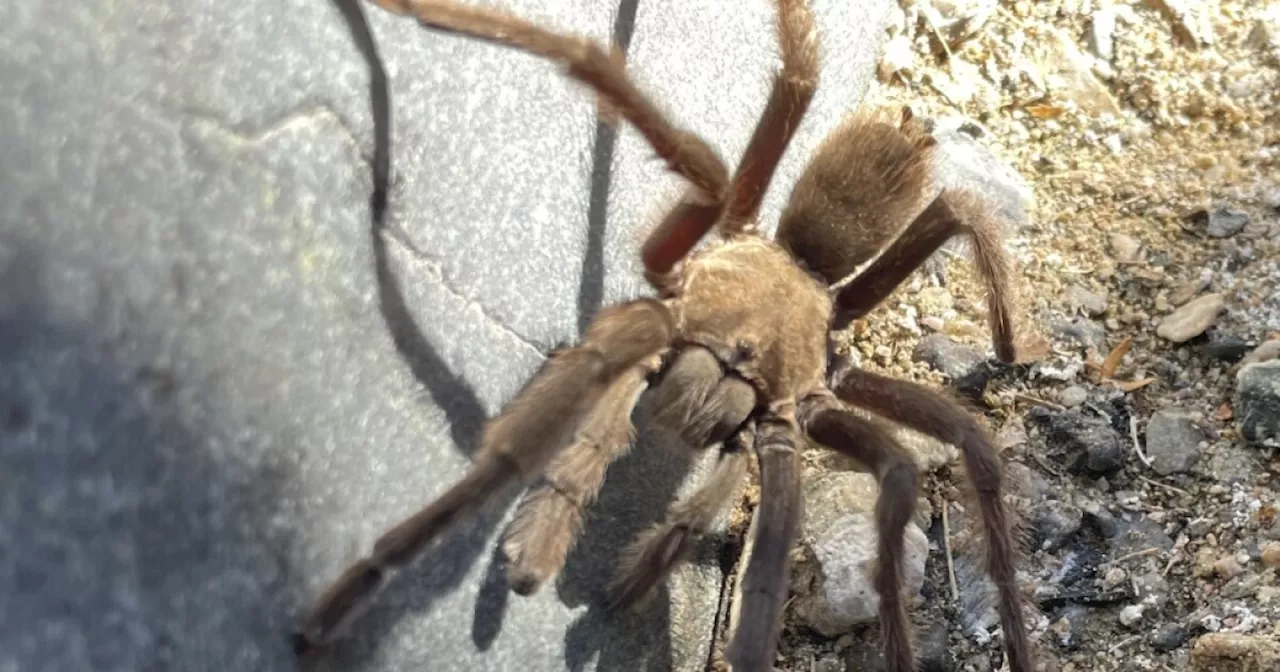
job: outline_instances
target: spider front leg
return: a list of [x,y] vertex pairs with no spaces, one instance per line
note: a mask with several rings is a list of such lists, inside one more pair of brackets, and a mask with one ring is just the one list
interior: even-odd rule
[[905,549],[905,532],[914,508],[919,486],[919,471],[896,440],[876,425],[855,415],[827,392],[803,400],[798,411],[801,425],[809,437],[856,460],[876,474],[880,489],[875,512],[878,534],[878,563],[874,583],[879,596],[879,619],[883,633],[885,657],[890,672],[913,672],[915,667],[907,616],[901,593],[904,573]]
[[977,497],[986,540],[986,569],[998,591],[998,610],[1000,617],[1008,668],[1012,672],[1031,672],[1033,667],[1032,653],[1016,579],[1015,562],[1017,555],[1009,514],[1003,501],[1003,470],[995,445],[988,432],[956,402],[924,386],[852,368],[832,390],[840,399],[959,448]]
[[723,228],[726,232],[737,232],[754,223],[762,200],[779,162],[807,111],[817,88],[819,76],[819,47],[812,12],[806,0],[778,0],[777,5],[777,36],[782,64],[781,70],[775,75],[767,104],[731,181]]
[[645,387],[645,367],[636,366],[624,373],[607,390],[594,411],[584,422],[570,446],[556,456],[544,473],[543,482],[525,494],[503,539],[502,548],[507,560],[506,571],[510,588],[518,594],[529,596],[563,567],[566,558],[581,530],[584,510],[596,499],[610,465],[625,454],[634,439],[631,415],[638,396]]
[[620,49],[607,49],[584,37],[555,33],[509,14],[485,8],[469,7],[445,0],[368,0],[393,13],[413,16],[424,26],[526,51],[565,66],[569,76],[592,88],[606,107],[633,124],[670,168],[690,182],[693,187],[654,230],[644,244],[641,254],[648,279],[659,290],[670,288],[670,273],[721,217],[729,175],[724,163],[702,138],[671,123],[665,114],[628,78]]
[[726,191],[694,190],[675,207],[651,234],[644,246],[642,254],[648,278],[655,287],[664,290],[671,284],[668,276],[674,267],[716,223],[720,221],[722,233],[734,234],[751,228],[779,162],[807,111],[817,87],[819,76],[819,48],[812,12],[807,0],[776,0],[776,34],[783,67],[774,77],[768,101]]
[[773,669],[782,612],[789,588],[791,550],[803,511],[799,449],[804,444],[794,417],[794,402],[788,401],[774,404],[758,422],[755,448],[760,464],[760,502],[754,514],[748,538],[747,561],[734,597],[733,634],[726,652],[727,661],[734,672],[767,672]]
[[393,527],[375,542],[372,554],[347,568],[318,600],[293,638],[299,656],[335,641],[384,584],[389,573],[412,562],[436,537],[477,511],[505,487],[537,475],[562,450],[611,384],[624,374],[668,346],[675,332],[674,320],[665,305],[649,298],[606,307],[591,325],[579,346],[554,354],[497,417],[486,423],[474,466],[462,480],[422,510]]

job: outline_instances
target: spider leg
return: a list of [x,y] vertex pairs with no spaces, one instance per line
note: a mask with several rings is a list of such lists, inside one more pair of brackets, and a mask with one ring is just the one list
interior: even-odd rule
[[634,125],[671,169],[691,182],[694,188],[671,211],[651,234],[642,249],[642,259],[652,283],[661,288],[662,280],[711,228],[721,216],[728,177],[724,163],[701,138],[672,124],[658,108],[627,76],[621,50],[607,50],[597,43],[582,37],[554,33],[513,16],[493,10],[461,6],[444,0],[368,0],[394,13],[413,16],[425,26],[515,48],[565,65],[569,76],[591,87],[611,111],[618,113]]
[[768,102],[731,181],[722,230],[732,233],[752,225],[776,168],[812,100],[819,78],[819,43],[810,6],[806,0],[777,0],[777,34],[783,68],[775,75]]
[[645,368],[633,367],[617,379],[604,394],[596,408],[579,429],[572,444],[553,459],[543,475],[543,481],[524,496],[504,537],[502,547],[507,560],[507,577],[513,592],[529,596],[562,568],[568,553],[581,531],[584,511],[596,498],[610,465],[626,453],[634,438],[630,418],[637,398],[645,386]]
[[388,573],[413,561],[435,538],[475,512],[503,488],[539,473],[569,442],[582,420],[596,407],[597,401],[618,377],[668,346],[676,328],[670,312],[661,302],[648,298],[607,307],[592,323],[579,346],[556,353],[484,429],[476,460],[468,475],[433,502],[393,527],[375,542],[372,554],[349,567],[320,597],[293,639],[299,654],[335,640],[384,584]]
[[690,551],[728,506],[748,473],[749,447],[736,440],[724,443],[716,468],[705,484],[689,497],[673,504],[667,513],[667,519],[640,535],[622,557],[622,565],[609,595],[609,609],[628,609],[641,601]]
[[612,588],[609,601],[611,609],[627,609],[640,602],[687,554],[710,529],[715,520],[728,506],[747,476],[752,428],[742,430],[734,439],[724,443],[716,467],[708,480],[690,496],[672,505],[664,521],[642,534],[623,555],[622,565]]
[[719,360],[705,347],[686,344],[650,392],[657,421],[680,432],[685,441],[695,448],[721,444],[719,462],[709,480],[692,495],[672,505],[664,521],[641,535],[624,555],[610,598],[611,608],[629,608],[646,595],[685,555],[710,527],[718,515],[729,503],[745,476],[754,430],[748,419],[756,404],[756,393],[749,383],[734,375],[726,375]]
[[759,421],[754,449],[760,461],[761,488],[760,503],[754,514],[748,541],[747,560],[735,596],[734,631],[726,652],[727,661],[734,672],[765,672],[773,669],[781,616],[789,587],[790,556],[798,525],[803,513],[799,448],[803,441],[795,422],[793,408],[771,408]]
[[979,197],[963,192],[947,194],[953,209],[958,213],[972,244],[975,264],[986,287],[989,321],[991,326],[996,354],[1003,361],[1009,363],[1017,361],[1019,356],[1015,332],[1016,288],[1011,278],[1012,263],[1006,252],[995,211]]
[[835,298],[835,314],[831,327],[836,330],[845,329],[851,322],[868,314],[895,290],[914,271],[950,239],[961,232],[961,225],[945,198],[938,197],[928,205],[874,262],[855,278],[838,291]]
[[1018,356],[1014,320],[1016,298],[1010,272],[1011,263],[1004,249],[996,218],[979,197],[962,191],[946,191],[930,203],[880,257],[855,279],[840,289],[836,298],[836,313],[832,327],[839,330],[869,312],[893,291],[918,267],[955,235],[966,234],[972,242],[975,265],[986,286],[989,318],[996,354],[1003,362],[1015,362]]
[[901,593],[904,573],[905,545],[904,532],[910,521],[919,488],[919,471],[898,442],[878,426],[854,414],[832,397],[824,395],[802,403],[799,414],[802,426],[809,437],[815,441],[852,457],[877,475],[880,489],[875,512],[878,531],[878,567],[875,578],[875,587],[880,596],[879,617],[885,641],[885,659],[891,672],[915,672],[910,631]]
[[1009,516],[1002,498],[1003,471],[994,443],[986,430],[956,402],[924,386],[852,368],[832,390],[844,402],[864,408],[893,421],[954,445],[960,449],[971,481],[977,494],[986,540],[986,560],[987,570],[998,590],[998,611],[1000,616],[1008,667],[1013,672],[1030,672],[1033,668],[1032,656],[1015,575],[1016,550]]

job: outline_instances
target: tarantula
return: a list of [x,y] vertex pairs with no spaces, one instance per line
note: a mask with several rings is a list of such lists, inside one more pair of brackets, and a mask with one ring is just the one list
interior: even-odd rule
[[[871,310],[951,237],[967,235],[986,286],[995,351],[1004,362],[1017,361],[1010,268],[992,211],[974,195],[946,189],[930,201],[933,140],[910,112],[855,112],[824,140],[796,184],[772,240],[760,233],[756,215],[773,173],[811,101],[818,82],[819,45],[810,8],[803,0],[778,0],[776,29],[782,59],[768,101],[734,175],[701,138],[676,126],[629,80],[621,53],[580,37],[556,34],[508,15],[437,0],[369,0],[392,12],[414,17],[425,26],[524,50],[565,65],[568,75],[594,90],[606,109],[633,124],[672,170],[691,185],[648,236],[641,251],[645,274],[658,296],[617,303],[602,309],[576,345],[557,350],[483,431],[475,463],[460,483],[377,539],[371,554],[346,570],[319,599],[294,639],[300,655],[331,644],[380,589],[391,572],[411,562],[446,529],[463,521],[504,488],[540,480],[526,492],[502,543],[511,590],[527,596],[559,572],[610,466],[632,443],[631,411],[644,394],[653,402],[657,421],[675,430],[694,447],[719,449],[718,465],[700,489],[671,507],[665,519],[635,541],[610,596],[615,607],[633,605],[668,574],[731,501],[755,457],[761,484],[726,657],[733,670],[771,670],[789,578],[789,555],[802,513],[800,451],[810,441],[846,454],[877,475],[881,490],[876,508],[879,562],[875,578],[888,670],[915,670],[911,637],[901,593],[905,531],[920,485],[918,469],[889,432],[851,411],[856,407],[958,446],[977,496],[987,544],[986,567],[996,587],[1008,667],[1015,672],[1032,670],[1031,650],[1015,579],[1015,550],[1002,492],[1002,467],[989,435],[959,404],[923,386],[836,364],[830,334]],[[718,239],[694,249],[714,227]]]

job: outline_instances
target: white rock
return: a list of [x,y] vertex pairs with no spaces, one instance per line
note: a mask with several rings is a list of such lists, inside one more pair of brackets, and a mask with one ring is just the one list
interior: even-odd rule
[[[793,590],[796,596],[795,613],[812,628],[828,636],[840,636],[855,624],[876,621],[880,597],[874,587],[873,580],[877,559],[878,539],[873,510],[879,490],[874,477],[869,474],[856,472],[830,472],[806,485],[803,541],[814,561],[798,566],[793,578]],[[917,524],[908,524],[905,535],[906,545],[903,597],[909,603],[922,588],[928,548],[927,537]]]
[[1132,627],[1140,623],[1145,608],[1139,604],[1130,604],[1121,609],[1118,619],[1123,626],[1128,627]]
[[1090,114],[1109,114],[1120,117],[1121,109],[1108,89],[1092,72],[1094,59],[1080,51],[1071,36],[1061,29],[1054,28],[1039,47],[1037,56],[1038,64],[1045,77],[1045,84],[1058,94],[1073,102],[1083,111]]
[[898,35],[889,40],[885,45],[879,65],[879,76],[881,80],[887,80],[899,72],[909,73],[913,70],[915,54],[911,39],[905,35]]
[[1099,58],[1110,61],[1114,55],[1114,34],[1116,26],[1116,11],[1109,6],[1096,10],[1091,17],[1088,36],[1089,47],[1093,54]]

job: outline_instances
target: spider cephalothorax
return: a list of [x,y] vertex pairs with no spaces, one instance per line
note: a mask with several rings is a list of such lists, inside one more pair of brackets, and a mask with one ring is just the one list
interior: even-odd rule
[[[1009,670],[1030,672],[1031,654],[1015,579],[1015,551],[1001,494],[1002,468],[987,432],[955,402],[927,388],[853,368],[832,372],[828,335],[876,306],[949,238],[967,234],[987,289],[996,353],[1007,362],[1016,358],[1009,270],[994,219],[978,198],[949,190],[930,198],[933,142],[909,113],[855,113],[826,138],[792,192],[774,240],[762,235],[756,221],[761,198],[818,85],[818,43],[809,6],[801,0],[778,0],[778,31],[782,60],[765,110],[734,175],[700,138],[676,127],[629,81],[620,57],[587,40],[555,34],[506,15],[433,0],[373,0],[391,11],[412,15],[428,26],[523,49],[566,65],[568,74],[593,88],[610,109],[635,126],[673,170],[692,186],[649,236],[642,250],[643,266],[659,297],[621,303],[602,309],[577,345],[559,349],[484,429],[474,466],[462,481],[378,539],[370,556],[355,563],[321,596],[294,639],[302,652],[331,643],[386,582],[387,573],[410,562],[448,527],[459,523],[507,485],[537,480],[522,501],[502,542],[511,589],[529,595],[560,570],[610,466],[631,445],[631,412],[642,394],[650,399],[657,419],[697,448],[717,447],[720,461],[701,489],[671,507],[666,519],[636,540],[615,584],[614,605],[631,605],[662,580],[731,501],[753,458],[758,460],[761,490],[725,657],[734,671],[772,670],[780,617],[787,594],[790,552],[801,512],[799,451],[810,442],[842,452],[874,471],[882,487],[876,510],[880,560],[876,577],[888,670],[907,672],[915,667],[901,590],[905,530],[918,495],[918,469],[893,437],[851,409],[860,408],[959,447],[976,494],[987,539],[987,567],[995,584]],[[693,249],[714,227],[719,239]]]

